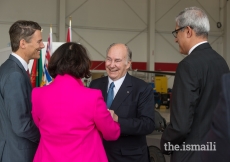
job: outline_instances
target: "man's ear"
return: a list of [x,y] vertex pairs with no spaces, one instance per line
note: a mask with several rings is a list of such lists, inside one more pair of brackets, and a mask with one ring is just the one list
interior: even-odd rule
[[26,41],[23,39],[20,40],[19,48],[20,48],[24,49],[26,46]]
[[132,70],[132,62],[130,62],[129,70]]
[[127,69],[129,70],[130,69],[131,71],[131,63],[132,63],[130,59],[127,63]]
[[194,34],[195,34],[193,30],[189,25],[187,28],[187,38],[191,38],[193,35]]

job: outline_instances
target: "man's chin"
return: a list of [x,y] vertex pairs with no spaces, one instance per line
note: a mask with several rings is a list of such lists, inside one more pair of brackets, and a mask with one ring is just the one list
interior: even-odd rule
[[186,52],[182,51],[179,52],[184,55],[188,55]]
[[117,75],[116,72],[109,72],[108,75],[112,76],[116,76]]
[[40,55],[34,58],[32,59],[40,59]]
[[108,75],[112,80],[117,79],[115,78],[117,77],[112,74],[108,74]]

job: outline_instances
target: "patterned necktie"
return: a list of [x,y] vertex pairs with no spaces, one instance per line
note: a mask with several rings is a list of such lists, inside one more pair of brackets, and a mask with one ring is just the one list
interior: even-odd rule
[[111,105],[113,100],[114,93],[113,88],[115,87],[114,82],[112,82],[109,87],[108,93],[107,96],[107,103],[106,101],[107,105],[107,108],[110,108]]

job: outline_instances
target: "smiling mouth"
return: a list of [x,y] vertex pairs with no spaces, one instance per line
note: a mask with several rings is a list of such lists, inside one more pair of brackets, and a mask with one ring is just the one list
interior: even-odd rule
[[109,69],[110,72],[117,72],[119,70],[113,70]]

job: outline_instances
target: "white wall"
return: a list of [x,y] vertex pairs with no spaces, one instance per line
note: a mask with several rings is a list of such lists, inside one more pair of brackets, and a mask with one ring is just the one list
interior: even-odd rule
[[0,61],[0,65],[6,61],[4,60],[7,60],[8,59],[11,52],[12,52],[11,47],[5,47],[7,48],[0,49],[0,59],[1,57]]
[[[18,1],[8,0],[1,0],[0,3],[0,49],[7,47],[9,40],[8,31],[13,22],[19,19],[24,19],[36,21],[42,26],[43,30],[42,36],[44,41],[47,41],[50,24],[53,26],[53,41],[60,41],[64,43],[65,39],[62,35],[66,35],[67,29],[69,22],[69,16],[72,16],[72,35],[73,41],[79,42],[87,48],[90,54],[91,59],[100,61],[104,60],[106,48],[112,43],[117,42],[127,43],[133,52],[133,62],[148,62],[149,55],[151,65],[149,70],[154,70],[154,62],[178,63],[185,57],[178,52],[178,46],[174,41],[171,31],[175,29],[175,23],[174,19],[177,14],[186,7],[195,6],[203,8],[209,16],[211,26],[211,30],[209,40],[213,48],[223,56],[229,58],[230,51],[224,49],[224,42],[223,37],[228,29],[225,28],[224,21],[226,6],[229,3],[225,0],[67,0],[63,3],[64,0],[42,0],[38,1],[34,0],[22,0]],[[150,23],[148,19],[148,15],[153,15],[156,20],[151,29],[155,29],[150,48],[148,45],[148,30]],[[169,88],[173,83],[173,77],[169,77]],[[222,24],[222,28],[217,28],[216,23],[220,21]],[[65,25],[65,32],[58,29]],[[65,15],[59,15],[63,11]],[[60,24],[63,20],[66,24]],[[60,6],[60,1],[62,2]],[[2,59],[0,55],[0,60]]]

